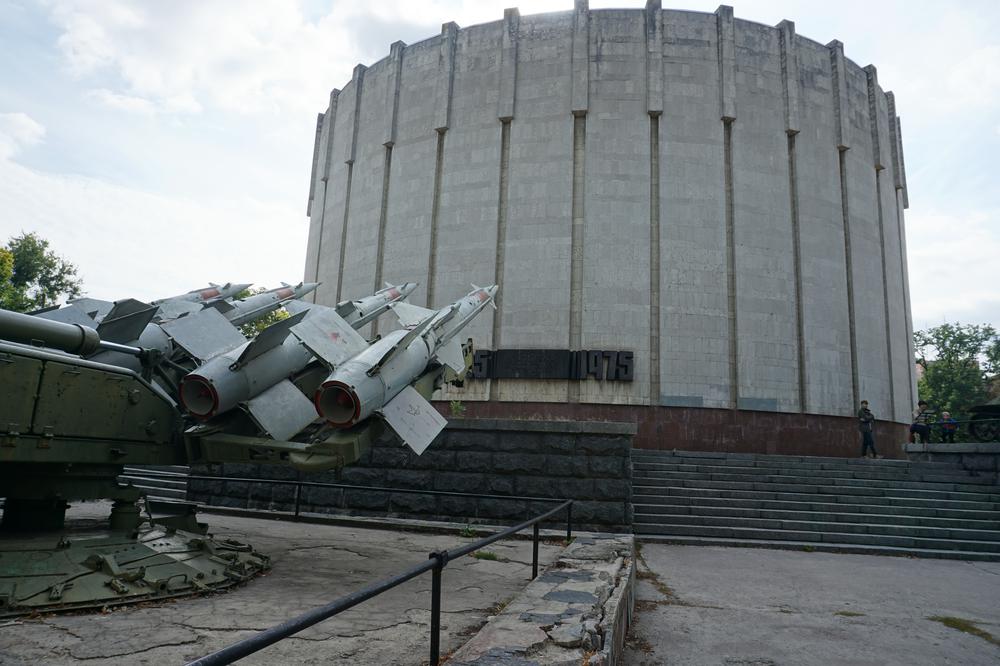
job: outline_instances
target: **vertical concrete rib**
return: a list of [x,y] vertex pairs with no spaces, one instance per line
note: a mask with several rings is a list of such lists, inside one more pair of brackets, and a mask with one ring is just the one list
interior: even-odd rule
[[[906,254],[903,208],[906,204],[904,193],[905,189],[903,167],[901,157],[902,150],[899,119],[896,115],[895,101],[893,92],[887,92],[887,96],[890,155],[892,161],[896,206],[896,227],[900,257],[902,287],[904,303],[905,325],[907,340],[907,360],[914,359],[912,321],[908,277],[908,264]],[[914,405],[918,399],[915,390],[914,364],[908,361],[907,365],[910,399],[910,405]]]
[[444,161],[445,137],[450,126],[454,81],[455,57],[458,28],[456,23],[450,22],[442,25],[441,37],[438,58],[438,76],[436,87],[434,124],[437,136],[430,230],[426,301],[427,307],[434,307],[436,295],[436,266],[441,193]]
[[884,213],[882,199],[882,188],[884,184],[884,160],[886,156],[885,146],[887,139],[879,130],[879,109],[877,97],[879,92],[876,67],[870,65],[864,68],[866,74],[870,127],[872,136],[873,156],[873,166],[875,171],[877,220],[879,236],[885,327],[885,332],[889,394],[889,403],[894,416],[896,411],[895,392],[895,380],[893,370],[893,348],[891,332],[886,250]]
[[807,367],[806,363],[801,240],[801,227],[799,213],[798,173],[796,156],[796,135],[800,132],[799,94],[799,75],[797,51],[795,47],[795,27],[793,22],[785,20],[778,24],[780,56],[782,74],[787,144],[790,206],[793,249],[794,292],[796,319],[799,412],[807,412],[809,407],[807,403]]
[[355,161],[359,126],[363,84],[366,67],[362,65],[357,65],[354,70],[353,77],[353,123],[351,140],[347,143],[347,153],[345,161],[347,165],[347,180],[345,188],[345,201],[338,266],[338,281],[336,295],[336,302],[340,302],[342,298],[343,275],[346,246],[348,235],[348,227],[350,216],[350,208],[353,179],[353,169]]
[[[389,193],[391,178],[392,150],[396,139],[398,120],[400,85],[402,62],[406,44],[400,40],[391,45],[390,50],[385,107],[382,116],[383,125],[382,132],[382,142],[385,149],[384,156],[379,223],[377,234],[375,275],[373,292],[379,290],[382,286],[384,270],[385,236],[388,215]],[[372,327],[372,336],[378,336],[379,327],[377,318]]]
[[835,139],[838,152],[843,231],[844,235],[846,280],[848,307],[852,386],[852,404],[856,405],[859,399],[859,377],[856,321],[853,276],[853,267],[846,156],[846,152],[850,147],[848,139],[848,120],[846,115],[848,111],[847,87],[845,77],[845,62],[842,43],[834,39],[828,45],[831,61],[832,85],[832,102],[834,114]]
[[734,120],[724,118],[724,184],[725,206],[727,296],[729,332],[729,361],[730,405],[731,409],[737,409],[739,402],[739,371],[737,305],[736,291],[737,285],[735,247],[735,217],[733,171],[733,130]]
[[[501,150],[499,175],[497,228],[495,274],[494,283],[502,286],[505,267],[505,258],[508,211],[510,141],[511,118],[501,119]],[[492,342],[494,349],[499,349],[501,344],[502,329],[501,322],[501,303],[499,296],[495,300],[497,308],[494,313],[492,332]],[[497,400],[499,396],[499,387],[496,380],[490,380],[490,400]]]
[[306,215],[311,217],[311,210],[316,188],[317,174],[317,165],[319,158],[319,152],[325,114],[320,112],[317,117],[312,164],[311,168],[310,185],[308,198]]
[[[571,60],[571,110],[573,117],[573,143],[571,205],[570,291],[569,334],[568,346],[572,350],[579,350],[582,346],[583,308],[583,273],[585,212],[584,208],[585,192],[586,117],[589,106],[589,22],[590,18],[589,3],[585,0],[575,0],[574,9]],[[567,398],[572,404],[580,401],[580,387],[578,382],[570,381],[568,385]]]
[[650,376],[649,405],[660,404],[661,388],[661,326],[661,246],[660,223],[661,216],[660,187],[660,121],[663,110],[663,34],[661,0],[647,0],[645,18],[646,38],[646,68],[647,110],[650,121],[649,151],[650,155],[650,243],[649,372]]
[[[495,309],[493,313],[492,342],[494,349],[499,349],[502,342],[503,287],[505,265],[508,206],[511,124],[514,116],[515,104],[519,30],[519,11],[515,8],[505,8],[500,49],[500,65],[499,92],[497,112],[501,125],[501,142],[499,174],[495,282],[501,287],[495,300]],[[489,400],[497,400],[499,396],[499,386],[497,380],[490,380]]]
[[[321,183],[319,227],[317,237],[314,273],[311,281],[319,282],[319,272],[322,255],[322,247],[325,225],[326,200],[328,189],[328,185],[333,157],[333,151],[339,95],[339,89],[333,89],[330,94],[329,106],[326,115],[328,119],[327,134],[327,140],[325,148],[323,165],[317,165]],[[317,289],[310,294],[312,302],[316,303]]]
[[716,11],[719,83],[719,112],[723,124],[724,142],[724,183],[726,243],[727,313],[729,328],[728,354],[729,358],[730,407],[737,410],[739,403],[739,356],[736,288],[737,288],[735,237],[735,221],[733,155],[733,132],[736,115],[735,71],[736,67],[734,18],[732,6],[721,5]]
[[661,389],[660,356],[660,317],[661,251],[660,228],[660,147],[659,126],[661,114],[650,112],[650,268],[649,343],[650,405],[658,405],[660,401]]
[[436,266],[441,195],[444,155],[444,150],[446,129],[437,129],[437,142],[433,188],[429,248],[428,269],[426,282],[427,288],[426,304],[429,308],[434,307],[436,295]]

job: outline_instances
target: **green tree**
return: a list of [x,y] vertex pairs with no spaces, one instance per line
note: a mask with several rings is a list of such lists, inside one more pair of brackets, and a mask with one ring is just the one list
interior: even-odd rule
[[54,305],[61,296],[71,298],[81,295],[82,280],[76,276],[76,266],[49,249],[49,242],[33,232],[23,233],[18,236],[12,237],[4,248],[0,248],[0,307],[22,312]]
[[989,398],[991,386],[998,378],[1000,371],[1000,337],[992,326],[987,325],[946,324],[913,333],[917,364],[924,370],[917,386],[921,399],[927,400],[934,409],[960,415],[972,406],[986,402]]
[[[288,317],[289,313],[283,308],[278,308],[259,319],[255,321],[249,322],[240,326],[241,332],[249,339],[256,337],[259,333],[269,326]],[[267,291],[267,287],[261,287],[259,288],[251,288],[245,289],[234,296],[234,300],[241,300],[260,293]]]

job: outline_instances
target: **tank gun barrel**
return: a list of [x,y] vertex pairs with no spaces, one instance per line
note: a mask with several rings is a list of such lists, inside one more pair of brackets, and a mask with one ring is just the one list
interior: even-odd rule
[[82,356],[87,356],[99,351],[115,351],[140,356],[144,353],[141,348],[101,340],[100,336],[95,329],[82,325],[56,321],[0,309],[0,339],[22,344],[47,347]]

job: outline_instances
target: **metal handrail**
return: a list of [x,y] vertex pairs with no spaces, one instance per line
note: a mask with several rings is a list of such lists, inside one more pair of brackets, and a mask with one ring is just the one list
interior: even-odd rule
[[438,666],[440,658],[441,575],[444,568],[451,561],[469,554],[499,540],[533,526],[533,549],[532,580],[538,575],[538,561],[539,524],[562,510],[567,509],[567,539],[571,538],[571,508],[574,500],[565,500],[558,506],[525,522],[505,529],[473,543],[452,549],[430,553],[427,561],[300,615],[285,622],[189,663],[188,666],[212,666],[231,663],[258,651],[410,580],[428,571],[432,572],[431,628],[430,643],[430,666]]

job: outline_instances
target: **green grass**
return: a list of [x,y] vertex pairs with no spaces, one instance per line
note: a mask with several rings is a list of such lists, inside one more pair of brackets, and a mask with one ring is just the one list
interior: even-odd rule
[[460,537],[472,538],[477,535],[476,531],[471,524],[466,524],[459,532]]
[[471,554],[475,559],[483,560],[496,561],[499,559],[497,554],[491,551],[477,551]]
[[960,618],[947,616],[933,616],[926,618],[932,621],[940,622],[946,626],[983,639],[995,645],[1000,645],[1000,641],[988,632],[978,627],[974,622]]

